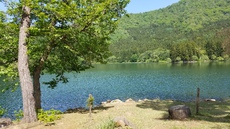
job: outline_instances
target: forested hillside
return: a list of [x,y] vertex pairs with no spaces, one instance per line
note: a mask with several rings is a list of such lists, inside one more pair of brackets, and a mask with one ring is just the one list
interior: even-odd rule
[[180,0],[179,2],[165,8],[148,12],[136,14],[129,14],[129,16],[124,16],[119,24],[119,28],[112,36],[112,42],[110,49],[113,55],[109,58],[108,62],[148,62],[171,61],[175,62],[178,61],[186,61],[211,60],[227,60],[230,53],[230,0]]

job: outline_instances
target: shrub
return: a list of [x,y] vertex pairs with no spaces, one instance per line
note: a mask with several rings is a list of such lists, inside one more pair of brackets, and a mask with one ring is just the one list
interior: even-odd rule
[[223,57],[225,61],[229,60],[229,55],[224,55]]
[[211,60],[216,60],[217,56],[216,58],[216,55],[211,55]]
[[216,60],[219,61],[224,61],[224,58],[220,56],[221,57],[217,57]]
[[38,112],[38,119],[43,122],[47,124],[53,124],[55,120],[61,119],[61,114],[60,116],[61,112],[62,111],[52,109],[50,110],[45,111],[42,109],[41,108]]
[[209,57],[206,55],[202,55],[200,58],[201,61],[209,61]]
[[167,58],[166,61],[167,63],[171,63],[173,61],[169,58]]
[[197,56],[192,56],[192,61],[198,61],[199,60]]
[[1,117],[8,111],[0,106],[0,117]]
[[138,55],[137,54],[133,54],[131,57],[130,62],[137,62],[138,58]]
[[17,111],[14,111],[14,115],[16,119],[16,121],[20,121],[23,117],[23,111],[21,109]]
[[116,56],[112,56],[108,58],[107,61],[111,63],[117,62],[118,61]]
[[113,120],[109,119],[111,120],[109,120],[105,122],[101,125],[100,125],[99,129],[114,129],[115,128],[115,124]]
[[178,62],[182,61],[181,60],[181,58],[180,57],[176,57],[175,61]]
[[91,111],[94,104],[94,98],[90,93],[89,96],[87,100],[87,107],[89,107],[89,112],[90,112],[89,116],[91,117],[91,112],[93,111]]

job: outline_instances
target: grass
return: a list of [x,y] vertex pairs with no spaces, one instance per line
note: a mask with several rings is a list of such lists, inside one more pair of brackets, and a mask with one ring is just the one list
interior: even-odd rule
[[[108,129],[113,128],[111,121],[114,117],[122,116],[126,118],[130,122],[138,129],[208,129],[212,128],[217,129],[226,129],[230,128],[230,101],[216,102],[204,102],[204,101],[200,103],[200,110],[199,115],[195,115],[195,102],[182,102],[167,100],[162,100],[156,99],[158,100],[149,100],[141,102],[132,102],[112,104],[107,104],[106,106],[98,107],[94,109],[92,114],[92,118],[89,117],[88,112],[89,111],[76,109],[77,110],[72,110],[67,113],[63,114],[63,118],[61,120],[57,120],[55,125],[50,126],[46,126],[42,123],[24,124],[14,125],[9,128],[15,128],[15,126],[21,128],[28,128],[32,127],[34,129],[60,129],[64,128],[69,129]],[[169,120],[167,111],[170,106],[175,105],[180,105],[184,104],[190,107],[192,113],[192,117],[188,119],[182,121],[176,120]]]

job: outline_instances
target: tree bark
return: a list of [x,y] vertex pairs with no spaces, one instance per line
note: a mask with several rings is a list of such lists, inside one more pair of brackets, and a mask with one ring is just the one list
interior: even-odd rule
[[[44,65],[44,63],[47,59],[51,51],[51,47],[49,45],[46,50],[43,54],[39,61],[39,64],[35,67],[33,75],[33,83],[34,89],[35,93],[34,91],[35,103],[35,108],[37,112],[40,108],[41,110],[41,97],[40,82],[40,77],[42,69]],[[51,45],[53,42],[52,40]]]
[[22,9],[22,16],[20,28],[19,37],[19,43],[18,62],[18,66],[19,76],[22,94],[23,106],[23,121],[27,123],[29,123],[37,121],[37,116],[35,108],[34,88],[33,86],[32,79],[30,74],[28,58],[27,51],[27,45],[26,40],[29,36],[28,28],[30,27],[30,8],[27,6],[23,6]]
[[33,82],[34,90],[35,104],[35,108],[37,112],[40,108],[41,110],[41,96],[40,83],[40,79],[41,69],[37,68],[34,73],[33,76]]

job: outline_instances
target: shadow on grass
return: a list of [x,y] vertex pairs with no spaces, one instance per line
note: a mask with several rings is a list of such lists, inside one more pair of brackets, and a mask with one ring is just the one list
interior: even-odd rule
[[230,123],[230,100],[226,101],[219,101],[215,102],[201,101],[199,105],[200,105],[199,109],[199,113],[200,114],[196,115],[196,106],[195,102],[185,102],[166,100],[152,100],[148,101],[145,101],[139,104],[137,104],[137,107],[142,108],[150,108],[154,110],[165,111],[165,115],[164,113],[161,119],[168,119],[168,109],[170,106],[181,105],[186,105],[190,107],[192,114],[191,120],[202,120],[212,122],[223,122]]
[[[66,113],[64,114],[75,113],[85,114],[89,113],[89,110],[85,108],[80,107],[78,108],[73,109],[69,109],[63,113]],[[92,113],[96,113],[100,112],[104,110],[109,110],[107,109],[115,107],[113,106],[105,106],[107,107],[103,106],[96,106],[98,107],[94,107],[92,110]]]

